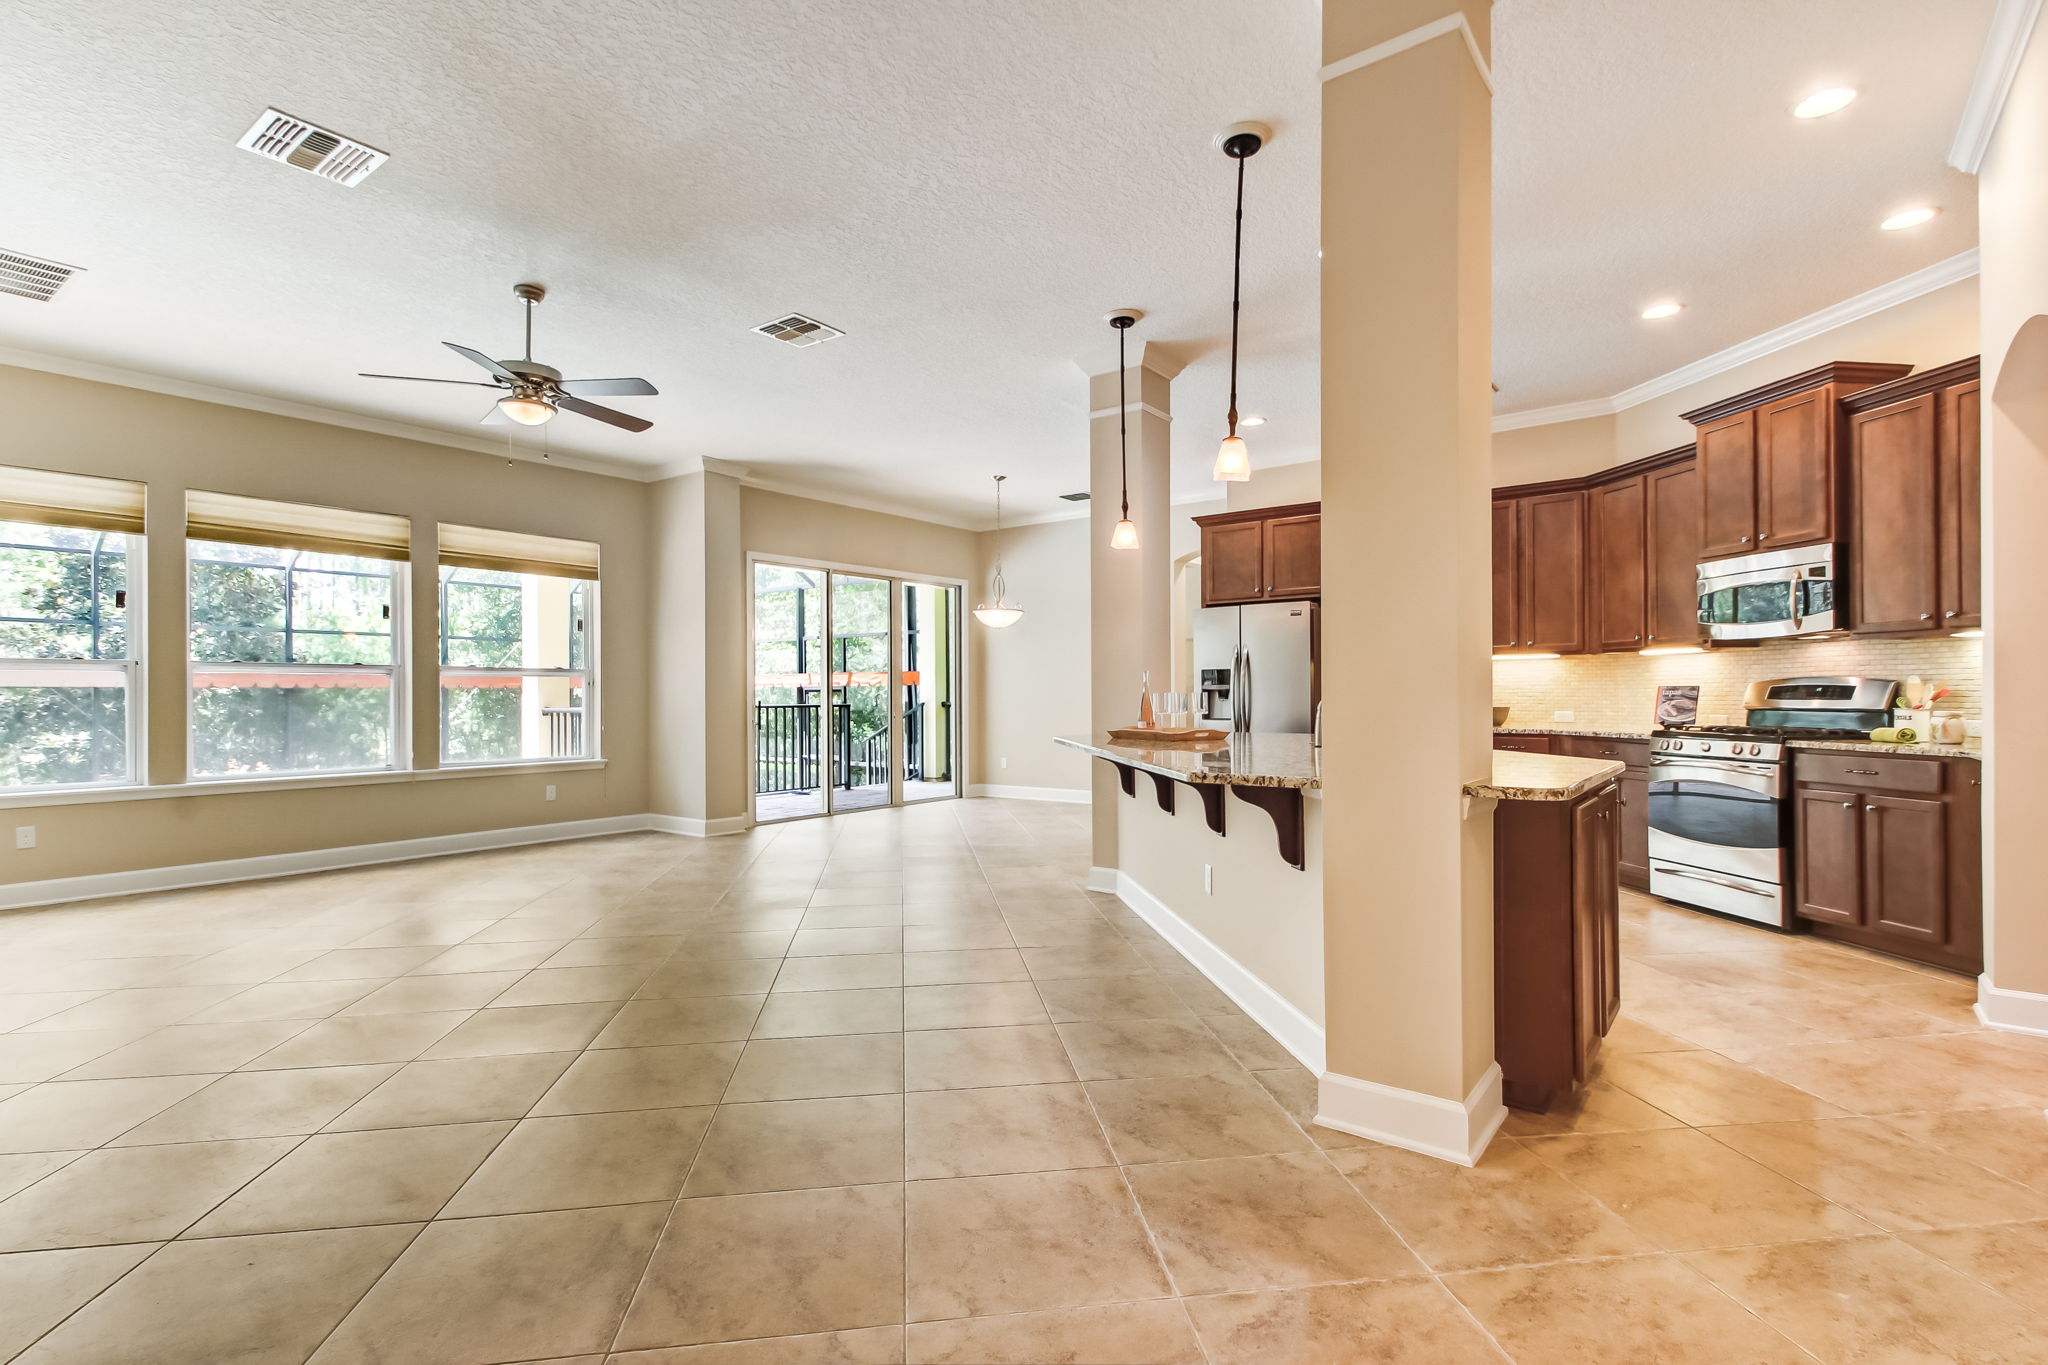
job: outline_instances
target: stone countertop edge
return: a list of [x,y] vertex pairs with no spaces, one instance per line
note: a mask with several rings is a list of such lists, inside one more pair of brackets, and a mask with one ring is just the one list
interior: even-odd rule
[[1319,753],[1308,734],[1255,734],[1235,736],[1231,742],[1210,747],[1177,746],[1143,747],[1080,736],[1054,736],[1054,743],[1140,770],[1195,784],[1275,787],[1318,793],[1322,786]]
[[[1974,736],[1958,746],[1927,743],[1897,744],[1844,740],[1788,740],[1789,747],[1800,750],[1893,754],[1907,756],[1960,758],[1982,760],[1983,748],[1981,738]],[[1506,726],[1494,728],[1494,735],[1549,735],[1649,741],[1651,732],[1640,730],[1598,729],[1522,726]]]
[[1466,796],[1507,801],[1570,801],[1623,774],[1627,767],[1620,762],[1514,751],[1497,751],[1493,756],[1492,776],[1488,781],[1467,783],[1462,790]]
[[1509,725],[1493,727],[1493,733],[1497,735],[1555,735],[1579,737],[1647,741],[1651,736],[1649,730],[1610,728],[1578,728],[1567,726],[1550,726]]

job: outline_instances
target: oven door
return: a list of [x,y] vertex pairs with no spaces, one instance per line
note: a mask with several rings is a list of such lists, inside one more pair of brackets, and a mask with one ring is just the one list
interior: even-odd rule
[[1665,757],[1653,756],[1649,789],[1649,848],[1652,858],[1769,883],[1782,883],[1784,842],[1783,765],[1710,758]]
[[1699,587],[1699,619],[1713,639],[1760,639],[1830,631],[1835,628],[1836,616],[1832,578],[1813,576],[1813,569],[1792,568],[1700,579]]

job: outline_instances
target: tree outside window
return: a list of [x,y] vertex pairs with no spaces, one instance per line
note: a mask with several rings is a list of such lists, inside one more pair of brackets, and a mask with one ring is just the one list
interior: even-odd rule
[[0,521],[0,789],[125,783],[134,780],[130,740],[134,662],[130,653],[128,568],[133,538],[127,534],[24,522]]

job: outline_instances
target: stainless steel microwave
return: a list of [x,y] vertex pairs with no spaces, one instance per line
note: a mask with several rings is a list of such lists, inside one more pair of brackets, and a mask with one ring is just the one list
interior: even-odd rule
[[1837,546],[1826,544],[1800,547],[1714,561],[1698,565],[1699,619],[1713,639],[1746,640],[1794,636],[1832,631],[1837,628]]

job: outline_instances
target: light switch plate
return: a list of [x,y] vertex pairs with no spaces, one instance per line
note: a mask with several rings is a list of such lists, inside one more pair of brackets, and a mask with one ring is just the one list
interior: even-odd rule
[[557,787],[553,784],[547,784],[545,787],[545,800],[551,802],[557,800]]
[[26,825],[17,827],[15,833],[15,845],[18,850],[33,849],[37,847],[37,835],[36,826]]

